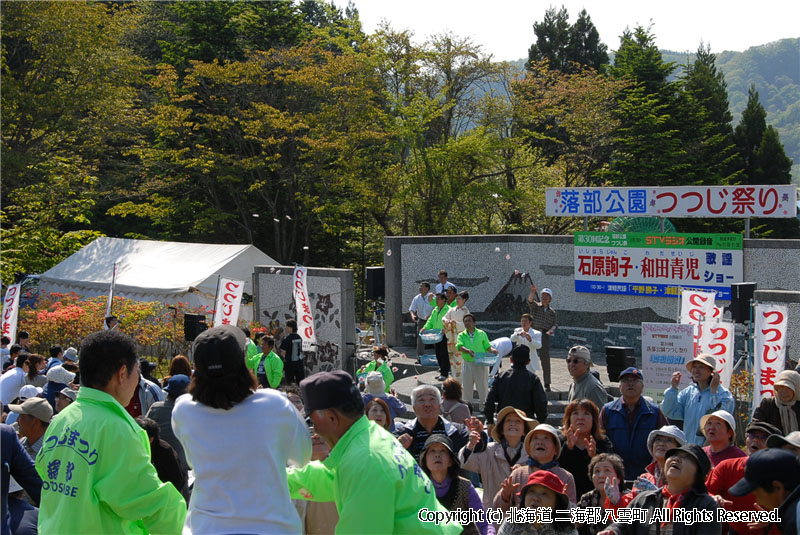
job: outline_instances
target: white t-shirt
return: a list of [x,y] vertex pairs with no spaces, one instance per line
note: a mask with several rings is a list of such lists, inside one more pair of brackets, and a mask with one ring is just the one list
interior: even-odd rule
[[7,371],[0,376],[0,400],[2,404],[7,405],[16,398],[18,397],[20,390],[26,383],[25,371],[20,367],[16,367]]
[[531,338],[530,342],[523,334],[523,329],[520,327],[514,331],[510,339],[517,344],[527,346],[530,351],[530,362],[527,367],[529,371],[534,372],[542,370],[541,363],[537,350],[542,347],[541,336],[541,332],[532,328],[527,331]]
[[301,466],[309,462],[312,450],[309,430],[294,407],[284,395],[272,389],[260,389],[229,410],[212,408],[193,400],[191,394],[180,396],[175,404],[172,416],[172,426],[176,436],[183,446],[189,466],[193,469],[195,480],[185,524],[186,530],[196,533],[296,534],[302,532],[302,523],[290,499],[286,471],[288,462]]

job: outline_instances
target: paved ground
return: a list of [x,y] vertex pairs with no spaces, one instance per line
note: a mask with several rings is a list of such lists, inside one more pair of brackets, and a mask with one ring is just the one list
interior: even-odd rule
[[[438,367],[421,366],[417,358],[416,348],[410,347],[390,348],[390,357],[393,367],[397,369],[392,387],[403,402],[407,404],[408,411],[406,417],[414,417],[410,405],[410,398],[411,392],[418,384],[431,384],[440,387],[442,383],[436,379],[438,375]],[[567,371],[566,359],[567,349],[551,349],[551,386],[552,392],[548,393],[548,423],[555,425],[561,423],[566,402],[567,391],[572,380]],[[593,367],[600,372],[601,379],[613,395],[619,396],[618,383],[611,383],[606,372],[606,361],[605,354],[592,355]],[[502,363],[501,371],[510,369],[510,360],[507,356]],[[361,354],[363,359],[371,358],[368,352]],[[478,411],[477,416],[482,417],[482,412]],[[479,403],[476,398],[474,404]]]

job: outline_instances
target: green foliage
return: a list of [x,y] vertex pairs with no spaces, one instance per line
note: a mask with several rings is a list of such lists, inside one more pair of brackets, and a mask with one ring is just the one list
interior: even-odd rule
[[560,10],[556,11],[555,7],[550,7],[546,12],[543,21],[534,23],[533,27],[537,40],[529,49],[526,69],[540,62],[546,61],[551,69],[567,73],[575,72],[582,67],[588,67],[599,70],[608,64],[609,60],[606,46],[600,40],[599,34],[585,8],[580,12],[575,24],[570,25],[568,21],[569,16],[566,8],[562,6]]

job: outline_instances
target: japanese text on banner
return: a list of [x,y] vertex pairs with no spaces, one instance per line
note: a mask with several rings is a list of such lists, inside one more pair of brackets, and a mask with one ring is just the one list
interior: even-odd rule
[[214,326],[227,325],[237,325],[240,309],[241,300],[243,295],[244,281],[233,280],[222,278],[220,280],[215,310],[214,321]]
[[2,320],[2,335],[10,338],[11,344],[15,343],[17,327],[19,303],[20,302],[21,284],[15,284],[8,287],[3,303]]
[[316,344],[316,335],[313,322],[314,321],[307,290],[306,279],[307,272],[303,266],[296,265],[292,281],[297,314],[298,334],[303,338],[303,351],[313,351]]
[[734,350],[734,323],[720,322],[712,320],[704,320],[699,323],[697,327],[699,334],[697,338],[697,353],[704,353],[713,356],[717,363],[716,371],[720,373],[720,384],[729,390],[733,370]]
[[787,338],[788,314],[788,307],[779,305],[767,304],[757,304],[755,312],[755,322],[754,377],[753,409],[757,408],[762,398],[774,396],[774,383],[779,373],[784,370]]
[[708,217],[730,217],[737,218],[758,217],[789,218],[797,216],[797,192],[793,185],[750,185],[744,186],[705,186],[618,188],[547,188],[546,193],[546,215],[579,217],[592,216]]
[[694,325],[694,341],[695,349],[694,354],[696,355],[703,351],[698,350],[698,343],[701,337],[702,329],[698,327],[703,319],[716,318],[721,317],[723,311],[715,306],[715,301],[716,293],[682,289],[681,292],[681,306],[680,323]]

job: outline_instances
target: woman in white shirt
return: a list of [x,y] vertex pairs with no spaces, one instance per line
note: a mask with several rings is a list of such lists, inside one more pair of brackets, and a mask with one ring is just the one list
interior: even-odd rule
[[312,447],[309,431],[296,409],[284,394],[272,389],[257,389],[255,379],[245,364],[245,335],[238,327],[223,325],[203,332],[194,343],[195,372],[187,393],[176,400],[172,416],[172,428],[183,446],[189,466],[194,470],[195,481],[186,521],[186,529],[194,534],[215,533],[282,534],[301,533],[302,524],[290,500],[286,472],[287,462],[303,465],[310,460]]
[[540,331],[533,329],[532,324],[533,319],[531,314],[526,313],[522,315],[520,322],[521,327],[516,329],[511,337],[511,341],[519,345],[524,345],[528,347],[530,351],[530,361],[526,368],[534,374],[541,375],[542,365],[537,350],[542,347],[542,335]]

